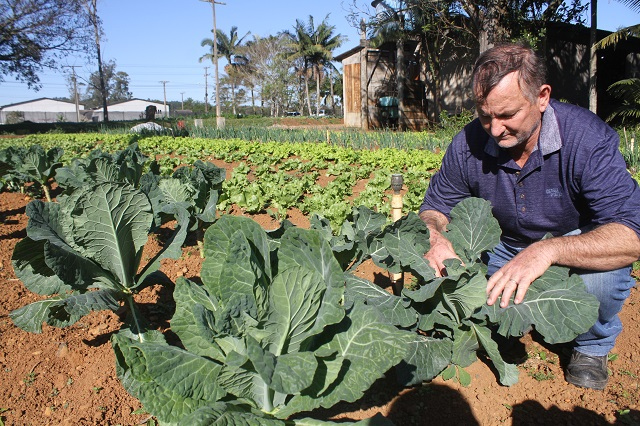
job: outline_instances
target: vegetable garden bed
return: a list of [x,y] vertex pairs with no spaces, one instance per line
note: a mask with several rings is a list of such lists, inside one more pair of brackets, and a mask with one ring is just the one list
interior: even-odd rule
[[[640,297],[634,288],[621,316],[626,328],[616,347],[614,359],[610,365],[612,377],[605,392],[579,389],[565,384],[561,369],[566,360],[566,346],[545,344],[537,334],[522,337],[503,352],[506,361],[518,361],[519,381],[509,387],[501,386],[492,362],[484,356],[466,368],[471,380],[455,374],[448,380],[439,377],[424,385],[408,388],[396,384],[395,375],[391,373],[375,382],[362,398],[353,403],[339,403],[331,408],[314,410],[309,416],[322,420],[362,420],[380,413],[398,425],[425,424],[425,419],[434,424],[528,424],[532,418],[538,424],[557,424],[572,423],[598,424],[637,419],[638,381],[639,315],[633,307]],[[11,265],[11,258],[15,245],[26,236],[27,217],[24,210],[31,197],[18,193],[2,192],[0,196],[0,214],[4,222],[0,232],[0,276],[3,288],[0,298],[0,415],[6,424],[136,424],[149,418],[139,401],[127,394],[116,376],[115,360],[109,339],[122,327],[121,312],[93,312],[67,328],[44,326],[42,334],[27,333],[15,327],[8,313],[42,298],[27,290],[17,278]],[[168,341],[176,340],[170,322],[176,310],[171,293],[174,287],[154,285],[135,295],[135,301],[153,328],[164,332]],[[160,269],[174,283],[183,277],[199,283],[202,263],[195,237],[190,235],[178,259],[162,259]],[[233,215],[249,216],[265,229],[275,229],[285,210],[287,219],[300,228],[309,228],[311,219],[298,207],[280,208],[270,214],[261,208],[250,214],[247,208],[229,199],[227,213]],[[369,260],[356,269],[354,277],[371,281],[390,292],[389,274]],[[226,149],[227,156],[211,154],[208,159],[231,172],[247,157],[240,155],[245,146],[236,142],[234,149]],[[143,261],[149,260],[160,250],[171,230],[167,227],[166,232],[151,236],[144,248]],[[202,158],[186,149],[174,147],[181,159]],[[245,162],[246,176],[260,176],[255,165]],[[354,201],[366,188],[366,182],[352,186],[361,190],[346,197]],[[275,147],[269,146],[271,156],[276,155]],[[53,195],[60,195],[60,189],[54,186]],[[305,158],[301,150],[294,157]],[[157,159],[164,160],[167,154],[160,154]],[[328,149],[324,155],[337,155]],[[398,162],[406,165],[406,157]],[[325,175],[329,167],[320,170]],[[311,157],[319,157],[318,150]]]

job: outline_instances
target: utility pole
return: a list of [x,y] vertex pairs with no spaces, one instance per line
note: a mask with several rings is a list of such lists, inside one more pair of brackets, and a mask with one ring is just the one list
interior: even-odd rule
[[76,66],[64,66],[67,67],[72,68],[73,76],[72,76],[74,88],[75,107],[76,111],[77,122],[80,122],[79,101],[77,87],[77,77],[75,71]]
[[184,93],[186,92],[181,92],[181,110],[185,111],[184,110]]
[[597,41],[597,0],[591,0],[590,5],[591,20],[590,35],[590,47],[589,51],[590,55],[589,68],[589,108],[592,113],[597,113],[597,50],[594,46]]
[[225,3],[218,2],[214,0],[200,0],[206,2],[211,3],[212,7],[213,27],[213,51],[215,70],[215,88],[216,110],[216,122],[218,128],[224,128],[225,124],[225,120],[223,116],[222,118],[220,113],[219,90],[219,81],[218,60],[217,37],[216,17],[215,4],[225,5]]
[[164,96],[164,116],[165,118],[168,116],[167,112],[166,93],[166,83],[170,82],[168,81],[161,81],[159,82],[163,84]]
[[209,113],[208,112],[208,85],[207,81],[208,73],[208,68],[210,67],[204,67],[205,69],[205,75],[204,73],[205,81],[205,100],[204,98],[205,104],[205,114]]

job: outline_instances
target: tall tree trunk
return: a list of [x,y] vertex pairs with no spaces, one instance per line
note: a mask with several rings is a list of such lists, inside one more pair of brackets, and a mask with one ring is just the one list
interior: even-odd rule
[[335,114],[335,106],[334,89],[333,72],[331,68],[329,69],[330,75],[329,74],[330,87],[331,107],[332,114]]
[[396,43],[396,81],[397,87],[398,109],[399,116],[398,119],[398,130],[405,130],[407,126],[405,110],[405,78],[404,41],[401,37]]
[[102,64],[101,51],[100,23],[97,11],[97,0],[85,0],[83,5],[87,13],[87,15],[93,27],[96,47],[98,65],[99,83],[99,90],[102,98],[103,114],[103,119],[106,123],[109,121],[108,114],[107,100],[108,96],[103,68]]
[[317,92],[316,101],[316,113],[317,117],[319,115],[320,105],[320,68],[317,64],[314,68],[315,69],[316,77],[316,94]]
[[305,92],[306,100],[308,111],[309,116],[313,115],[312,114],[310,98],[309,89],[309,85],[308,76],[306,71],[305,69],[304,78]]
[[254,86],[251,86],[251,93],[252,107],[253,115],[256,115],[256,111],[255,96],[255,90]]
[[231,88],[232,94],[231,92],[232,108],[232,112],[234,116],[237,114],[236,111],[236,96],[235,83],[232,77],[231,80]]
[[593,113],[597,113],[597,87],[596,83],[597,65],[597,53],[594,46],[597,41],[597,0],[591,0],[590,5],[591,16],[590,37],[590,55],[589,78],[589,108]]

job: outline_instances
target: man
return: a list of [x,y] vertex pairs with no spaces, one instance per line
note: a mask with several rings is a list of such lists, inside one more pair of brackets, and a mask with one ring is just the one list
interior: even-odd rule
[[[451,209],[466,197],[479,197],[489,200],[502,231],[501,242],[488,257],[487,303],[506,307],[513,295],[515,304],[522,302],[530,284],[552,265],[565,265],[581,275],[589,291],[600,300],[599,319],[590,330],[576,338],[574,350],[566,371],[566,381],[581,387],[603,389],[608,381],[607,357],[622,329],[618,314],[634,283],[630,275],[630,265],[640,257],[640,189],[628,172],[618,148],[619,141],[616,132],[587,110],[550,99],[551,88],[546,82],[544,62],[530,49],[520,44],[506,44],[487,50],[478,59],[474,67],[472,86],[478,117],[455,136],[444,157],[440,171],[433,177],[420,210],[420,217],[429,227],[431,248],[425,256],[440,276],[446,274],[443,260],[455,257],[452,246],[442,235],[448,222]],[[554,238],[541,240],[549,232]]]

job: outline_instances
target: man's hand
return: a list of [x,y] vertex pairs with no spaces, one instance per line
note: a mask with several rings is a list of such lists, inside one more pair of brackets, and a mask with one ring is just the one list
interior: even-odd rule
[[431,248],[424,256],[427,260],[432,268],[434,268],[436,277],[441,277],[446,275],[446,268],[444,264],[444,260],[455,258],[458,258],[450,242],[440,233],[436,231],[431,231],[430,236],[430,240]]
[[550,252],[547,247],[540,242],[531,245],[523,250],[490,277],[487,284],[488,305],[493,305],[501,295],[500,306],[505,309],[508,305],[511,297],[515,291],[514,303],[518,304],[522,302],[527,291],[531,283],[541,276],[552,264],[552,257]]
[[493,305],[501,294],[500,307],[507,307],[511,296],[515,293],[514,303],[518,304],[522,302],[531,283],[542,275],[550,266],[555,264],[567,267],[598,271],[606,271],[621,268],[629,265],[640,258],[640,240],[634,231],[625,225],[614,223],[609,223],[598,227],[588,232],[578,235],[572,235],[550,238],[536,242],[523,250],[494,274],[489,280],[487,284],[488,305]]
[[451,243],[443,235],[449,220],[444,214],[434,210],[427,210],[420,213],[420,217],[426,225],[430,233],[429,237],[430,249],[424,256],[434,270],[436,277],[441,277],[446,275],[446,268],[443,262],[448,259],[458,259]]

